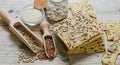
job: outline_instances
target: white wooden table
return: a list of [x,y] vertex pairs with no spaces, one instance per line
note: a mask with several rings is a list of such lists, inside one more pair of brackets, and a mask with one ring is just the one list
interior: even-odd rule
[[[1,20],[0,22],[0,65],[20,65],[22,64],[17,63],[16,60],[17,60],[16,58],[19,53],[18,49],[20,44],[23,44],[19,39],[10,32],[9,32],[7,24],[6,26]],[[71,65],[69,64],[74,65],[101,65],[101,55],[103,54],[99,53],[95,53],[97,54],[87,54],[73,55],[76,57],[72,57],[71,55],[72,59],[70,59],[70,63],[63,61],[64,59],[59,53],[56,58],[52,61],[44,60],[46,61],[35,61],[35,63],[31,63],[23,64],[22,65]],[[104,21],[102,22],[111,21],[120,21],[120,0],[93,0],[94,9],[95,9],[97,15],[97,19]],[[16,12],[15,13],[19,15],[21,10],[22,10],[23,7],[27,4],[33,3],[33,0],[0,0],[0,8],[12,9]],[[32,29],[35,34],[36,34],[40,37],[41,37],[39,31],[37,30],[39,30],[37,27],[36,29]],[[83,0],[69,0],[69,2],[78,2]],[[118,57],[117,61],[117,65],[120,65],[120,57]],[[11,16],[15,16],[14,14]],[[59,43],[61,42],[59,41],[58,41]],[[106,44],[108,44],[107,42]]]

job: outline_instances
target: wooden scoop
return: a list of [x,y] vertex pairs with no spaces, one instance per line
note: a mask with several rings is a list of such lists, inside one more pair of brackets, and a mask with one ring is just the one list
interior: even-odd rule
[[48,29],[48,22],[42,22],[40,25],[40,27],[44,34],[43,34],[44,48],[46,56],[50,59],[53,59],[56,55],[56,47],[55,42],[53,38]]
[[[8,23],[10,31],[14,33],[21,41],[35,53],[37,53],[43,49],[43,44],[42,43],[34,33],[25,25],[20,21],[16,20],[13,19],[8,12],[9,11],[3,10],[5,9],[0,9],[0,16],[3,21],[6,22],[7,25]],[[35,46],[36,44],[36,48]]]

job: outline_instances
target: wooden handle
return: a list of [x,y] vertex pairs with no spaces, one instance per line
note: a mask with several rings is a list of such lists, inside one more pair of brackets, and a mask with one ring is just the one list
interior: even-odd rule
[[12,23],[13,19],[10,14],[9,14],[7,10],[4,9],[0,9],[0,16],[3,21],[7,23],[6,24],[10,25],[8,24],[10,24],[11,21]]
[[42,22],[40,25],[41,30],[43,31],[44,35],[50,35],[48,27],[49,25],[50,24],[46,21],[47,22]]

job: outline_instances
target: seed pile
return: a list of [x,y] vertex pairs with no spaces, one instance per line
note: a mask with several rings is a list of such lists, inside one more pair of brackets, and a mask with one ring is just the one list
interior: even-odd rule
[[[31,37],[31,33],[30,33],[21,25],[16,25],[15,27],[16,29],[23,37],[29,44],[29,46],[31,46],[33,50],[34,50],[38,53],[41,54],[39,53],[44,52],[44,49],[39,46],[39,44],[37,44],[38,42],[37,43],[35,39],[32,35]],[[34,63],[35,60],[38,60],[38,54],[33,53],[27,46],[23,44],[23,45],[20,46],[20,51],[19,49],[20,53],[18,56],[18,63]]]
[[44,40],[45,38],[46,50],[46,51],[48,55],[48,58],[52,59],[52,57],[53,59],[55,55],[54,52],[55,54],[55,49],[52,38],[51,36],[45,36]]
[[46,52],[41,52],[43,53],[38,54],[38,56],[37,56],[39,60],[46,60],[47,58],[46,54],[44,53]]
[[33,53],[28,47],[23,44],[20,46],[20,50],[19,48],[20,54],[18,56],[18,63],[34,63],[34,61],[38,60],[37,55],[38,54]]
[[34,50],[38,52],[43,51],[43,50],[37,43],[33,36],[30,35],[32,34],[28,32],[23,26],[19,25],[17,26],[16,27],[16,28],[18,31],[19,32],[23,35],[24,39],[28,40],[27,41],[33,49]]

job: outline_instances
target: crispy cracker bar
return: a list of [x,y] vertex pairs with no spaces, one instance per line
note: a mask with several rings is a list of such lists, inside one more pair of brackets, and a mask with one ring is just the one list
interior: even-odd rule
[[114,35],[118,34],[119,32],[120,34],[120,32],[117,28],[116,30],[112,29],[110,30],[106,30],[107,40],[112,41],[113,41],[113,40],[115,36]]
[[115,37],[113,43],[109,45],[108,50],[109,51],[113,53],[115,52],[119,52],[120,54],[120,37],[117,37],[120,35],[117,35],[116,38]]
[[116,65],[116,61],[118,54],[117,52],[113,53],[104,53],[102,57],[102,65]]
[[120,22],[107,22],[105,23],[105,27],[107,38],[107,40],[113,41],[114,37],[114,35],[119,34],[120,32]]
[[116,34],[114,40],[113,38],[113,43],[109,45],[108,50],[109,52],[108,53],[104,53],[103,56],[102,61],[102,65],[116,65],[116,61],[117,57],[120,53],[120,35],[118,34]]
[[119,28],[120,30],[120,22],[107,22],[105,23],[106,25],[105,24],[106,30],[116,29]]
[[84,1],[86,2],[83,2],[79,3],[81,2],[77,3],[79,2],[75,3],[71,3],[70,6],[73,16],[74,15],[78,12],[82,12],[87,13],[90,17],[95,18],[96,18],[96,15],[93,9],[92,2],[93,1]]

